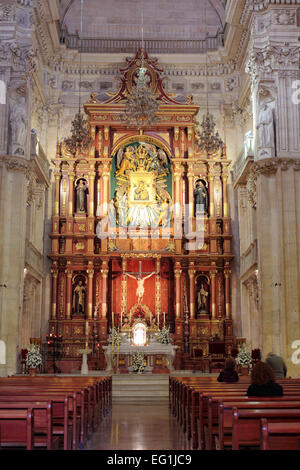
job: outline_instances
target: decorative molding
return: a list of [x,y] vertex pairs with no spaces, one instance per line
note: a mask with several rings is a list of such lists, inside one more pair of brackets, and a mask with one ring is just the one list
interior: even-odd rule
[[3,22],[11,22],[13,19],[13,9],[12,5],[8,5],[7,2],[5,3],[0,3],[0,23]]
[[37,67],[37,53],[31,45],[23,45],[19,44],[16,40],[10,40],[8,41],[1,41],[0,50],[0,60],[10,62],[14,73],[20,75],[24,78],[31,78],[32,74],[36,71]]
[[254,171],[250,171],[249,177],[248,177],[246,185],[247,197],[250,204],[253,208],[256,208],[257,202],[257,175]]
[[275,12],[274,13],[273,17],[275,22],[276,23],[274,24],[287,26],[288,25],[295,25],[296,23],[296,10],[293,10],[285,9],[283,10],[279,10]]
[[13,157],[4,157],[5,165],[7,170],[12,171],[18,171],[27,172],[29,164],[29,162],[25,160],[20,158],[20,159]]
[[299,47],[286,42],[284,45],[280,44],[275,45],[271,44],[261,49],[254,48],[250,51],[246,65],[245,71],[250,77],[252,84],[255,84],[261,76],[271,74],[275,71],[285,71],[292,68],[293,71],[298,71],[299,69],[300,52]]
[[265,159],[261,161],[255,161],[253,168],[253,172],[257,175],[262,174],[267,176],[274,175],[278,170],[285,171],[291,168],[298,171],[300,168],[300,162],[298,158],[283,158],[273,157],[275,158]]
[[[132,39],[104,38],[81,38],[77,35],[64,32],[61,38],[62,43],[70,50],[76,50],[87,53],[116,53],[122,50],[129,54],[134,53],[142,46],[141,40],[137,39]],[[185,39],[144,39],[144,48],[149,53],[157,53],[158,50],[161,53],[197,53],[195,54],[203,53],[207,50],[213,52],[224,45],[224,34],[220,32],[215,36],[209,37],[206,39],[201,40]]]

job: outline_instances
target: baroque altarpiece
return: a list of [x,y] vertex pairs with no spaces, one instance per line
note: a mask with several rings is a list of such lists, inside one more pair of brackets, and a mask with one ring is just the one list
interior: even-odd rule
[[[58,144],[56,157],[53,161],[55,181],[54,208],[51,237],[52,249],[49,255],[52,261],[52,303],[49,333],[62,336],[61,370],[65,372],[80,368],[81,360],[80,350],[85,346],[90,347],[89,365],[94,368],[102,346],[106,345],[112,322],[120,329],[130,328],[137,317],[142,317],[146,324],[161,328],[163,324],[170,325],[171,335],[179,356],[188,361],[196,347],[201,349],[205,358],[209,355],[209,344],[214,336],[225,343],[225,353],[229,354],[234,341],[230,301],[230,283],[232,256],[232,238],[227,195],[227,182],[230,162],[227,158],[225,144],[212,156],[200,152],[197,143],[196,119],[199,109],[191,97],[174,96],[166,94],[162,72],[157,62],[146,55],[143,60],[148,78],[148,85],[159,103],[157,123],[139,129],[127,124],[124,118],[125,103],[135,84],[138,70],[141,65],[141,50],[134,59],[128,59],[121,73],[119,90],[104,102],[94,93],[84,106],[89,133],[88,144],[72,152],[67,138]],[[105,368],[105,364],[99,360],[98,367]],[[183,359],[179,367],[186,367]]]

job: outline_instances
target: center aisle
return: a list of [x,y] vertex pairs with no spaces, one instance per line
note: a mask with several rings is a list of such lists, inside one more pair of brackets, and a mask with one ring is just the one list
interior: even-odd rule
[[159,404],[142,404],[125,404],[118,403],[113,405],[111,414],[104,419],[93,435],[88,450],[189,450],[189,448],[175,418],[172,416],[167,403]]

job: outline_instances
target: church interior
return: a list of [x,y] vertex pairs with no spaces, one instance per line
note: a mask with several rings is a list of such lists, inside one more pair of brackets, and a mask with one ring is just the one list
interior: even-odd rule
[[[300,0],[151,0],[0,0],[0,445],[55,448],[57,441],[65,449],[206,449],[238,448],[236,431],[221,438],[213,433],[213,424],[197,414],[206,407],[205,392],[221,397],[225,390],[215,379],[233,357],[240,382],[231,390],[236,400],[247,391],[257,363],[265,362],[271,352],[284,362],[285,373],[277,379],[292,404],[285,412],[276,401],[284,423],[293,421],[294,430],[286,440],[300,449],[300,305]],[[28,401],[43,422],[42,400],[50,402],[57,420],[61,409],[54,406],[64,396],[72,415],[72,432],[53,423],[53,435],[37,435],[34,422],[28,439],[29,405],[25,419],[21,412]],[[285,441],[280,434],[272,440],[272,415],[260,405],[262,438],[243,443],[265,450]],[[152,426],[164,431],[164,444],[152,435],[146,443],[135,428],[143,415],[142,429]],[[24,425],[24,439],[8,414],[13,412]]]

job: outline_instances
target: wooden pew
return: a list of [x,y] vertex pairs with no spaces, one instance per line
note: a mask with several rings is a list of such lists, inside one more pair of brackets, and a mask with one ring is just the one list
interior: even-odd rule
[[18,447],[26,447],[27,450],[33,450],[33,417],[31,409],[0,409],[0,443],[1,447],[5,446]]
[[75,437],[76,433],[76,423],[79,412],[80,418],[80,443],[82,448],[85,444],[87,439],[95,429],[96,425],[109,410],[111,406],[111,385],[112,379],[110,376],[102,377],[61,377],[53,376],[49,377],[45,376],[30,377],[22,376],[15,376],[0,380],[1,389],[3,390],[3,386],[11,386],[14,390],[18,389],[19,394],[20,389],[25,390],[28,388],[38,394],[41,393],[44,395],[48,392],[54,393],[59,391],[69,393],[76,389],[77,396],[73,395],[73,407],[69,406],[70,414],[73,418],[73,439],[72,448],[78,448]]
[[[224,388],[224,384],[217,383],[216,377],[198,378],[191,377],[177,378],[174,380],[175,384],[173,387],[174,394],[173,401],[173,407],[174,413],[183,429],[183,433],[187,431],[188,439],[193,438],[193,448],[196,448],[196,438],[197,434],[196,429],[198,417],[198,405],[199,401],[198,399],[205,388],[216,387]],[[237,384],[228,384],[228,386],[236,385],[239,388],[246,387],[239,383]]]
[[[194,418],[192,418],[192,437],[193,448],[195,448],[195,441],[196,443],[198,438],[200,448],[204,448],[203,443],[204,430],[208,431],[204,434],[208,434],[208,440],[211,441],[210,437],[211,435],[211,426],[212,416],[209,416],[209,413],[213,415],[213,419],[217,422],[218,419],[217,410],[214,410],[214,414],[209,408],[206,401],[209,401],[209,395],[206,395],[206,393],[212,393],[216,396],[222,397],[224,394],[229,397],[232,396],[232,401],[234,398],[234,396],[239,397],[243,392],[243,399],[249,399],[245,397],[246,388],[242,389],[248,384],[226,384],[226,390],[221,390],[220,385],[224,387],[224,384],[219,384],[215,386],[213,385],[205,385],[199,393],[199,421],[198,428],[195,426],[193,426]],[[289,387],[289,389],[286,389],[286,395],[297,393],[296,392],[298,388],[298,394],[300,389],[300,388],[298,384],[297,387]],[[211,442],[205,447],[211,449]],[[300,399],[299,395],[295,399]],[[193,434],[196,433],[196,439]],[[202,391],[204,387],[205,391]],[[197,413],[197,407],[196,410]]]
[[[285,397],[261,397],[255,398],[242,395],[238,393],[217,393],[215,392],[213,396],[210,395],[202,397],[203,403],[207,403],[207,415],[203,414],[203,422],[204,430],[198,430],[201,436],[201,431],[205,433],[205,448],[212,451],[214,438],[219,435],[220,413],[220,404],[225,406],[224,414],[226,414],[227,423],[231,426],[231,411],[227,411],[227,405],[230,407],[237,403],[242,407],[246,407],[248,403],[254,402],[257,403],[266,402],[274,400],[281,402],[291,401],[295,402],[300,401],[300,395],[291,395],[287,393]],[[229,418],[227,415],[229,412]]]
[[[300,402],[297,402],[297,408],[283,408],[282,403],[281,403],[273,408],[251,409],[239,409],[235,406],[232,411],[232,450],[238,450],[242,447],[255,447],[259,448],[260,444],[261,424],[261,419],[266,418],[269,423],[284,423],[286,422],[293,423],[298,421],[300,424]],[[275,404],[270,402],[270,406]]]
[[39,401],[52,400],[53,431],[54,435],[63,437],[63,446],[64,450],[70,450],[70,442],[71,440],[73,450],[77,449],[78,447],[79,428],[76,422],[76,408],[71,422],[69,415],[69,413],[72,407],[76,406],[76,400],[70,396],[57,392],[44,391],[35,389],[36,390],[13,390],[9,389],[4,390],[1,386],[0,391],[0,401],[9,402]]
[[[269,416],[275,421],[277,416],[284,416],[284,412],[289,413],[293,412],[295,415],[300,417],[300,401],[291,401],[283,400],[258,401],[240,402],[237,401],[220,403],[219,408],[219,417],[218,432],[216,436],[216,450],[224,450],[224,447],[233,447],[233,424],[236,424],[235,435],[235,446],[239,445],[239,439],[244,442],[244,445],[250,445],[251,438],[259,447],[259,426],[261,418]],[[239,426],[237,419],[239,413],[246,421],[248,418],[249,434],[245,428],[245,421],[241,421]],[[237,432],[241,432],[238,438]],[[241,435],[244,431],[246,436]]]
[[300,419],[296,422],[281,422],[271,423],[268,419],[264,418],[261,421],[261,439],[260,450],[299,450],[300,423]]
[[[0,378],[0,384],[3,385],[3,384],[14,387],[26,386],[33,387],[39,387],[40,389],[63,391],[72,394],[76,391],[78,393],[77,400],[78,407],[82,407],[81,411],[82,421],[81,427],[86,425],[86,429],[81,429],[81,442],[90,436],[97,423],[97,418],[98,414],[97,409],[97,405],[95,387],[92,386],[85,382],[81,384],[76,381],[65,379],[55,380],[45,377],[12,377],[14,378],[9,378],[5,381]],[[84,403],[82,406],[82,401],[79,397],[80,395],[84,395]]]
[[88,405],[90,416],[88,426],[88,433],[94,430],[102,418],[108,412],[111,405],[111,382],[112,380],[110,376],[102,377],[83,377],[79,376],[71,377],[59,377],[55,376],[51,377],[44,376],[40,377],[38,376],[31,378],[24,376],[15,376],[9,378],[9,383],[22,381],[28,382],[29,379],[31,383],[45,383],[46,381],[52,385],[55,384],[61,385],[62,384],[79,387],[81,386],[89,389],[89,401]]
[[[192,438],[192,446],[196,449],[197,439],[200,440],[200,449],[201,447],[201,438],[203,441],[203,432],[201,436],[201,430],[203,422],[201,424],[201,400],[206,398],[206,393],[213,393],[222,396],[224,392],[224,386],[226,389],[225,394],[232,394],[232,398],[241,396],[245,399],[249,400],[245,395],[250,381],[250,377],[243,378],[241,381],[233,384],[218,383],[215,377],[202,378],[196,377],[172,377],[170,381],[171,407],[173,413],[177,418],[184,431],[188,431],[188,438]],[[300,393],[300,380],[290,379],[284,379],[279,381],[284,387],[285,395]],[[206,427],[208,424],[208,411],[206,408],[206,423]],[[199,406],[196,405],[199,397]],[[300,395],[295,398],[300,400]],[[199,410],[199,418],[197,415]]]
[[[0,410],[7,410],[12,409],[27,410],[31,409],[33,418],[33,448],[39,448],[43,447],[49,450],[58,449],[59,439],[57,435],[52,431],[54,431],[52,411],[52,402],[50,401],[18,400],[19,397],[10,397],[14,400],[0,401]],[[71,449],[71,444],[68,448]],[[1,441],[1,434],[0,439]]]
[[[57,424],[61,421],[61,425],[63,425],[63,421],[66,417],[63,413],[62,406],[63,400],[66,394],[69,398],[69,410],[67,422],[70,426],[72,418],[73,434],[73,448],[77,448],[78,445],[76,436],[78,435],[77,429],[79,424],[80,428],[80,438],[79,447],[84,447],[84,446],[92,431],[91,420],[92,420],[91,409],[90,390],[73,384],[71,385],[66,385],[62,383],[53,384],[44,380],[39,384],[34,379],[33,381],[29,378],[27,382],[25,380],[19,381],[11,381],[9,385],[3,385],[3,382],[0,378],[0,386],[1,384],[0,394],[4,392],[8,393],[11,389],[14,393],[22,396],[23,392],[30,396],[34,392],[36,395],[47,396],[51,393],[56,395],[60,393],[64,395],[60,397],[60,400],[56,399],[54,403],[54,417],[56,418]],[[58,401],[62,404],[59,406]]]
[[215,407],[215,403],[220,399],[227,397],[228,400],[238,399],[245,395],[245,389],[243,387],[231,387],[225,390],[215,389],[211,389],[204,393],[199,398],[199,420],[198,425],[195,429],[198,435],[198,444],[201,449],[211,450],[212,448],[213,429],[214,431],[218,422],[218,407]]
[[[208,423],[208,406],[206,400],[209,396],[206,397],[206,393],[209,393],[213,391],[217,394],[227,393],[239,396],[241,393],[245,393],[245,386],[242,384],[234,385],[236,384],[230,384],[230,388],[224,392],[224,383],[222,391],[218,386],[207,386],[204,391],[202,386],[190,386],[190,390],[187,394],[185,409],[183,412],[183,428],[186,421],[186,424],[188,439],[192,438],[192,447],[193,449],[197,448],[197,444],[202,449],[202,445],[204,432],[204,428]],[[225,384],[225,386],[229,386],[229,384]],[[198,438],[199,433],[200,433],[200,437]]]

